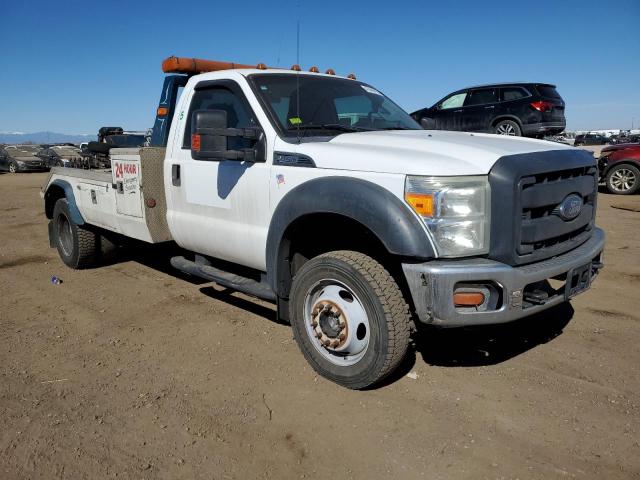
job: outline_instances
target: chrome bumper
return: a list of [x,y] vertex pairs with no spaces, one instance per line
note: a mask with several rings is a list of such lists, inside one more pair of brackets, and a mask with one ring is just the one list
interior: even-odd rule
[[[543,261],[519,267],[514,267],[488,259],[478,259],[439,261],[434,261],[418,264],[402,264],[403,269],[419,319],[425,323],[449,327],[504,323],[535,314],[567,300],[564,291],[549,297],[539,304],[532,304],[524,298],[527,286],[569,273],[592,262],[592,281],[601,265],[605,236],[601,229],[595,228],[590,239],[580,246],[562,255]],[[481,311],[468,308],[458,308],[454,305],[453,298],[454,289],[458,283],[489,283],[495,285],[500,298],[495,308]]]

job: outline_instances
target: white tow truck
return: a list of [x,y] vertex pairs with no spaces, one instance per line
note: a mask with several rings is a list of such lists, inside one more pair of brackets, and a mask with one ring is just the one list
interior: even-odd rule
[[102,170],[53,168],[42,190],[51,242],[69,268],[84,268],[98,264],[106,244],[128,236],[149,243],[174,242],[191,254],[170,259],[174,268],[248,294],[277,302],[278,317],[289,322],[302,353],[318,373],[348,388],[362,389],[379,381],[396,369],[408,349],[411,321],[447,327],[502,323],[531,315],[568,300],[588,288],[602,265],[604,233],[594,225],[598,174],[594,158],[587,152],[550,142],[485,134],[423,130],[400,108],[371,85],[332,73],[303,72],[296,66],[289,70],[171,57],[164,61],[165,79],[150,147],[110,150],[111,168]]

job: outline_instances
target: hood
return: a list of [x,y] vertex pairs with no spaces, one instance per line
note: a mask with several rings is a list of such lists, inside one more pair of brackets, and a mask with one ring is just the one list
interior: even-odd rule
[[622,144],[618,144],[606,146],[607,147],[602,148],[601,152],[607,152],[625,149],[640,149],[640,144],[638,143],[624,143]]
[[39,157],[35,156],[26,156],[22,155],[20,156],[16,156],[10,157],[13,159],[17,161],[30,162],[40,162],[42,161]]
[[574,147],[551,142],[526,138],[477,133],[419,130],[401,130],[348,133],[339,135],[327,142],[317,142],[301,143],[297,152],[311,156],[319,168],[341,169],[417,175],[476,175],[487,174],[496,161],[502,156],[540,151],[573,149]]

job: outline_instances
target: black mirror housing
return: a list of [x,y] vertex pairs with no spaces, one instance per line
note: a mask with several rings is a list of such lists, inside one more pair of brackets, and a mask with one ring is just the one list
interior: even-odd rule
[[[198,110],[193,112],[191,134],[191,146],[192,158],[202,160],[231,160],[257,162],[266,160],[264,152],[264,134],[259,128],[228,128],[227,112],[223,110]],[[255,140],[253,148],[247,148],[240,150],[228,150],[228,137],[238,137]]]

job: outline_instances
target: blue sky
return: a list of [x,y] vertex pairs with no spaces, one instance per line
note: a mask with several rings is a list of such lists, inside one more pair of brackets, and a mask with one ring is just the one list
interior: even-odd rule
[[452,90],[479,83],[520,80],[555,83],[566,102],[569,129],[629,128],[634,116],[636,128],[640,125],[640,0],[612,1],[461,2],[449,1],[317,1],[293,0],[225,2],[105,1],[2,1],[0,7],[0,131],[53,131],[63,133],[95,133],[100,126],[113,124],[140,131],[152,125],[162,80],[160,61],[171,54],[245,63],[290,66],[296,59],[296,20],[301,19],[300,64],[334,68],[338,74],[356,73],[358,78],[376,86],[408,111],[430,105]]

